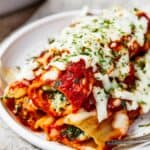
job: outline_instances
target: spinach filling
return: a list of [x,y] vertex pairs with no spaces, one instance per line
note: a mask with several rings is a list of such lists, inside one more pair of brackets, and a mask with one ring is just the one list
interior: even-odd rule
[[66,129],[62,131],[61,135],[69,139],[69,140],[73,140],[77,138],[82,134],[84,134],[84,132],[78,128],[71,125],[68,125]]
[[47,85],[43,85],[45,86],[42,86],[42,89],[48,97],[48,98],[51,102],[51,108],[52,106],[54,110],[58,113],[63,112],[61,111],[65,110],[65,108],[68,104],[69,106],[69,103],[63,93],[60,92],[54,88]]

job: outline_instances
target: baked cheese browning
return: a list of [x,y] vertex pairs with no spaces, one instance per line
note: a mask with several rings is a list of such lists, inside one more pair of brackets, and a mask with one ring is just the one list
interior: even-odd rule
[[118,8],[101,11],[99,15],[85,16],[81,17],[64,29],[57,39],[51,41],[48,49],[44,51],[39,55],[33,57],[17,74],[17,80],[9,85],[6,89],[3,99],[4,102],[11,112],[25,125],[33,130],[45,132],[49,141],[56,141],[80,150],[103,150],[107,147],[106,142],[112,139],[120,139],[126,136],[130,124],[141,114],[149,112],[150,108],[150,32],[150,19],[147,13],[137,10],[133,12]]

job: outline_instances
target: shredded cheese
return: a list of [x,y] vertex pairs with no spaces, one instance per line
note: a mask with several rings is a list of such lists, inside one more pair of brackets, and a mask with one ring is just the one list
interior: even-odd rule
[[93,94],[96,101],[96,107],[97,111],[98,121],[100,122],[105,119],[106,119],[108,114],[107,113],[107,106],[108,98],[103,88],[102,90],[100,87],[94,87],[93,90]]

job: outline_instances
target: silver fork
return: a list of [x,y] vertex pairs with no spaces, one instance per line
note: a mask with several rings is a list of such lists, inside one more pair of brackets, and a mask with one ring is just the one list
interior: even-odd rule
[[147,142],[150,142],[150,133],[142,136],[130,138],[127,138],[123,140],[112,140],[107,142],[108,145],[112,145],[125,144],[135,144]]
[[[148,147],[150,146],[150,142],[146,142],[146,143],[135,144],[127,145],[122,145],[124,144],[116,146],[111,150],[138,150],[136,149],[140,150],[149,150],[149,148]],[[148,149],[147,149],[147,148],[148,148]]]
[[110,146],[117,146],[113,148],[113,150],[117,150],[121,149],[120,150],[131,147],[139,146],[141,145],[142,147],[143,143],[145,145],[149,145],[150,143],[150,133],[142,136],[129,138],[128,138],[121,140],[112,140],[107,142],[106,144]]

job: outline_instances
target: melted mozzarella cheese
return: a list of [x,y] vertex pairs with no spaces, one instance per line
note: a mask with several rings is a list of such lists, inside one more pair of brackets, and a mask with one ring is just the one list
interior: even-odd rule
[[53,68],[45,73],[42,77],[43,80],[56,80],[58,78],[59,74],[59,70],[53,67]]
[[69,61],[74,62],[74,63],[79,62],[82,58],[84,60],[86,68],[89,68],[91,65],[91,61],[92,61],[91,57],[83,55],[80,55],[76,56],[70,57]]
[[134,100],[134,101],[131,102],[133,103],[126,102],[127,110],[129,111],[138,109],[139,104],[138,103],[138,102]]
[[107,90],[108,91],[112,86],[112,84],[110,80],[108,75],[107,74],[103,75],[100,73],[95,73],[94,76],[97,80],[101,80],[103,83],[103,85],[106,91]]
[[105,119],[106,119],[108,115],[107,112],[107,104],[108,98],[103,88],[102,90],[100,87],[93,87],[93,94],[96,101],[96,107],[97,111],[98,121],[100,122]]
[[127,106],[127,108],[129,111],[132,110],[136,110],[138,107],[138,97],[135,95],[136,94],[128,91],[116,89],[113,94],[114,97],[117,98],[128,100],[129,100],[133,101],[130,103],[126,102]]
[[132,27],[135,26],[135,32],[133,36],[141,46],[144,44],[144,35],[147,29],[147,20],[143,17],[139,19],[136,15],[132,13],[122,9],[112,9],[110,10],[103,10],[100,14],[99,16],[87,16],[81,17],[73,27],[68,27],[64,29],[59,39],[58,39],[50,46],[60,49],[66,49],[70,50],[71,53],[74,52],[82,50],[83,47],[93,50],[95,49],[98,50],[101,46],[99,45],[99,41],[104,44],[108,44],[111,41],[115,41],[121,38],[122,36],[131,34],[132,32]]
[[56,61],[52,61],[50,64],[50,65],[55,67],[59,69],[59,70],[63,70],[62,71],[66,69],[66,64],[64,62]]
[[89,112],[83,111],[85,110],[80,110],[80,111],[74,114],[70,114],[66,117],[64,122],[66,123],[71,122],[79,122],[88,118],[92,116],[96,116],[96,112],[95,111]]
[[139,20],[141,21],[136,21],[136,27],[135,38],[141,46],[144,44],[144,40],[145,40],[143,35],[146,33],[148,25],[148,22],[146,18],[140,18]]
[[37,64],[35,63],[31,63],[29,64],[28,64],[22,67],[19,73],[16,74],[16,78],[17,80],[26,79],[30,80],[34,79],[35,75],[34,77],[33,68],[34,70],[37,66]]
[[130,70],[129,63],[129,54],[128,50],[123,50],[121,53],[121,57],[120,58],[116,63],[116,68],[112,71],[111,76],[114,77],[119,77],[119,79],[124,80],[124,79],[128,74]]
[[144,58],[145,62],[145,66],[144,70],[140,70],[142,69],[137,66],[136,67],[136,75],[138,76],[139,80],[136,81],[136,89],[132,92],[120,89],[115,89],[113,95],[116,98],[118,98],[130,100],[132,101],[131,105],[130,103],[127,103],[127,106],[128,110],[132,110],[137,109],[139,105],[138,106],[138,102],[142,108],[143,112],[145,113],[149,111],[150,109],[150,77],[150,52],[148,52],[145,56]]
[[123,135],[126,134],[129,127],[129,120],[128,115],[123,112],[117,112],[115,116],[114,120],[112,124],[113,128],[117,129],[121,130],[120,131]]
[[31,80],[34,79],[35,75],[34,77],[33,71],[29,68],[23,68],[23,70],[18,74],[16,78],[19,80],[24,78],[25,79]]
[[115,98],[125,99],[133,101],[135,100],[135,94],[131,92],[123,90],[117,89],[115,89],[113,95]]

